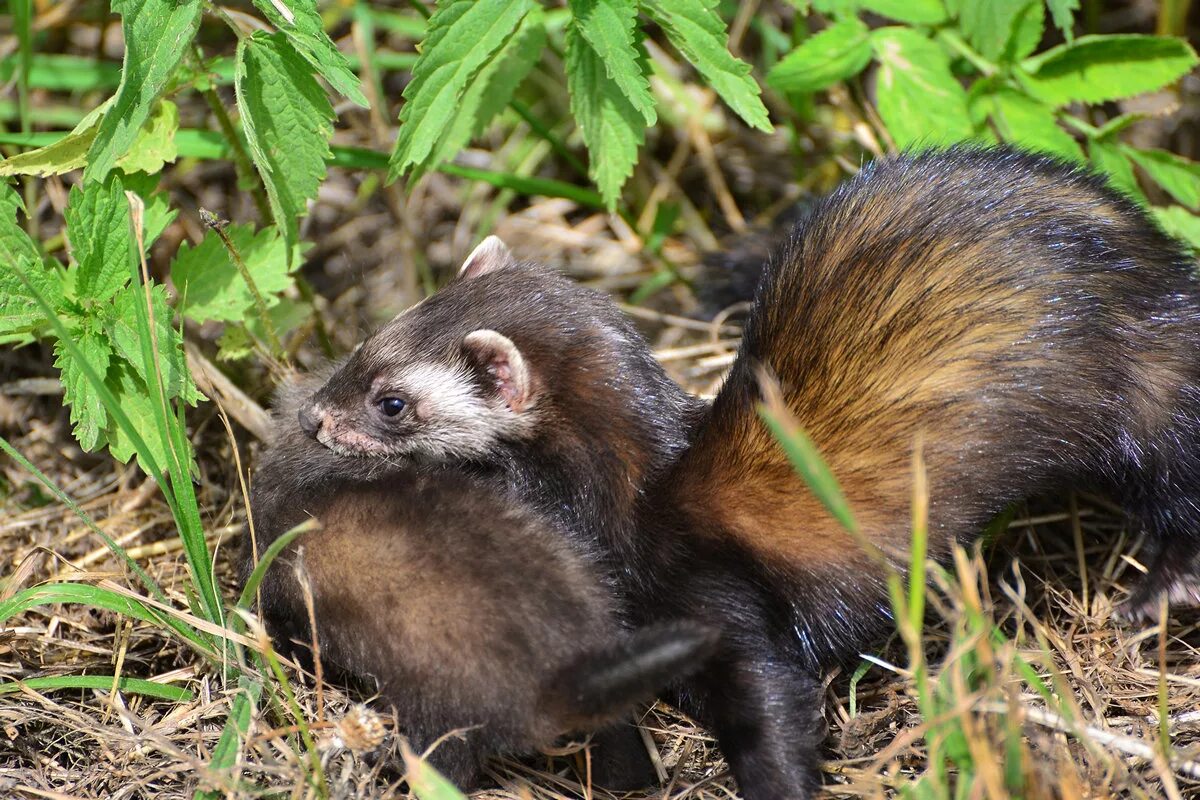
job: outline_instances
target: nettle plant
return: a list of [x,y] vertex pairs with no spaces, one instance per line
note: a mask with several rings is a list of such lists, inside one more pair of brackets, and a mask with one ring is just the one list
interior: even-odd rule
[[[1080,0],[813,0],[811,7],[824,15],[827,24],[776,63],[765,76],[768,87],[795,98],[873,73],[873,104],[890,145],[898,149],[964,141],[1005,142],[1090,166],[1108,175],[1114,186],[1149,208],[1164,229],[1200,249],[1200,221],[1192,212],[1200,210],[1200,164],[1164,150],[1137,148],[1120,142],[1119,133],[1146,116],[1138,112],[1112,113],[1101,105],[1160,90],[1184,76],[1197,65],[1197,55],[1183,38],[1125,34],[1074,36],[1074,14]],[[1152,207],[1135,174],[1135,166],[1180,205]],[[1036,53],[1049,21],[1060,30],[1064,43]],[[902,23],[868,26],[865,15]]]

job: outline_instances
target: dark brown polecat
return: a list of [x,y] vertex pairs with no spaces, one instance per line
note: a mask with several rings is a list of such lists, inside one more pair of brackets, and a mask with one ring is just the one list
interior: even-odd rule
[[[406,735],[419,752],[450,731],[465,729],[460,737],[450,736],[435,749],[430,761],[464,789],[476,786],[483,758],[500,753],[526,754],[566,733],[600,731],[592,774],[597,783],[614,788],[641,788],[654,776],[638,731],[628,724],[603,728],[678,676],[693,671],[715,644],[713,628],[695,624],[653,624],[626,635],[617,623],[612,592],[603,583],[592,560],[539,513],[454,468],[425,473],[403,465],[342,459],[298,429],[298,402],[321,383],[295,384],[282,392],[275,416],[277,436],[255,473],[252,504],[258,553],[289,529],[314,515],[322,526],[293,543],[268,570],[261,588],[262,612],[272,633],[284,645],[313,641],[302,581],[310,585],[322,665],[349,678],[376,679],[381,698],[393,707]],[[254,564],[254,550],[247,544],[243,556],[243,582]]]
[[[612,556],[633,621],[698,617],[722,628],[720,652],[677,696],[686,709],[711,723],[747,799],[805,798],[818,783],[820,674],[875,643],[890,620],[884,567],[839,526],[802,483],[757,415],[759,364],[778,376],[786,404],[813,437],[849,499],[862,532],[901,573],[908,561],[911,457],[919,435],[928,472],[930,555],[940,559],[1012,501],[1048,489],[1085,486],[1117,497],[1147,528],[1151,572],[1126,603],[1131,612],[1145,611],[1165,590],[1174,599],[1197,599],[1200,550],[1200,298],[1191,258],[1130,201],[1108,189],[1100,177],[1049,159],[1003,149],[961,149],[879,159],[811,209],[764,272],[733,371],[707,413],[673,387],[613,305],[543,269],[513,262],[501,245],[489,241],[468,261],[459,280],[375,333],[305,408],[305,429],[343,454],[408,454],[424,459],[478,463],[501,474],[530,501],[558,512],[579,539],[595,531]],[[469,446],[428,447],[431,435],[444,444],[469,439]],[[595,458],[580,442],[598,442]]]

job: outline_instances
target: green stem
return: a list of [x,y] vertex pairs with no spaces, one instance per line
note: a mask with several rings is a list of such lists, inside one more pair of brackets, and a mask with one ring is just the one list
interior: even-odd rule
[[984,58],[968,45],[956,31],[949,29],[943,29],[937,32],[937,37],[944,43],[974,66],[977,70],[985,76],[991,76],[997,73],[999,68],[993,63]]
[[224,229],[224,223],[210,212],[200,209],[201,217],[207,226],[217,234],[253,296],[255,308],[275,358],[286,361],[286,355],[270,318],[267,305],[240,253]]

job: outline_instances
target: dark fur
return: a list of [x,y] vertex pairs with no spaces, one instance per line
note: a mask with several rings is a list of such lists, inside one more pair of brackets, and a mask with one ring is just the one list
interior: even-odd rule
[[[300,580],[310,584],[323,665],[350,678],[375,678],[384,701],[395,707],[405,732],[419,752],[453,729],[470,728],[461,738],[451,737],[436,749],[431,761],[464,789],[478,784],[482,759],[496,753],[528,753],[565,733],[591,731],[609,724],[677,676],[693,670],[716,641],[709,627],[683,623],[648,626],[627,637],[617,625],[613,599],[590,560],[580,556],[567,537],[539,514],[459,471],[418,472],[410,467],[337,457],[298,429],[297,404],[321,384],[310,381],[284,389],[276,413],[277,438],[255,473],[252,505],[258,553],[281,534],[313,515],[323,523],[320,530],[303,535],[269,568],[261,590],[263,614],[280,643],[312,641]],[[604,732],[611,745],[596,760],[596,782],[623,788],[642,787],[653,775],[634,727],[622,726]],[[243,580],[253,566],[253,551],[248,545],[243,558]]]
[[[596,534],[615,556],[634,621],[699,617],[723,628],[718,656],[678,696],[686,708],[712,723],[747,799],[772,800],[806,796],[818,785],[820,674],[874,644],[889,623],[884,570],[842,531],[799,480],[756,414],[756,364],[778,374],[787,404],[823,451],[871,542],[902,572],[908,560],[911,452],[919,435],[929,473],[931,554],[943,558],[954,541],[971,539],[990,516],[1028,493],[1065,486],[1108,490],[1145,523],[1151,536],[1151,574],[1130,601],[1137,612],[1168,588],[1194,597],[1200,534],[1200,309],[1191,260],[1136,207],[1092,176],[1047,159],[1001,150],[959,149],[877,161],[812,209],[764,274],[733,373],[704,419],[650,360],[640,339],[597,336],[592,331],[621,326],[615,306],[588,301],[583,316],[574,311],[587,293],[528,265],[459,281],[444,291],[436,316],[417,308],[404,317],[407,335],[387,327],[377,337],[379,358],[406,359],[413,330],[494,328],[517,342],[557,410],[554,424],[489,465],[543,507],[558,507],[577,536]],[[597,460],[577,443],[609,442]],[[633,508],[622,501],[632,486]]]

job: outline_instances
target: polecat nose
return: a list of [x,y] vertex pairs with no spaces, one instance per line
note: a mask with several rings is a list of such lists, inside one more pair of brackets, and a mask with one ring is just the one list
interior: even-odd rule
[[298,421],[301,428],[304,432],[310,436],[316,436],[321,426],[321,417],[316,414],[309,406],[300,407],[298,414]]

